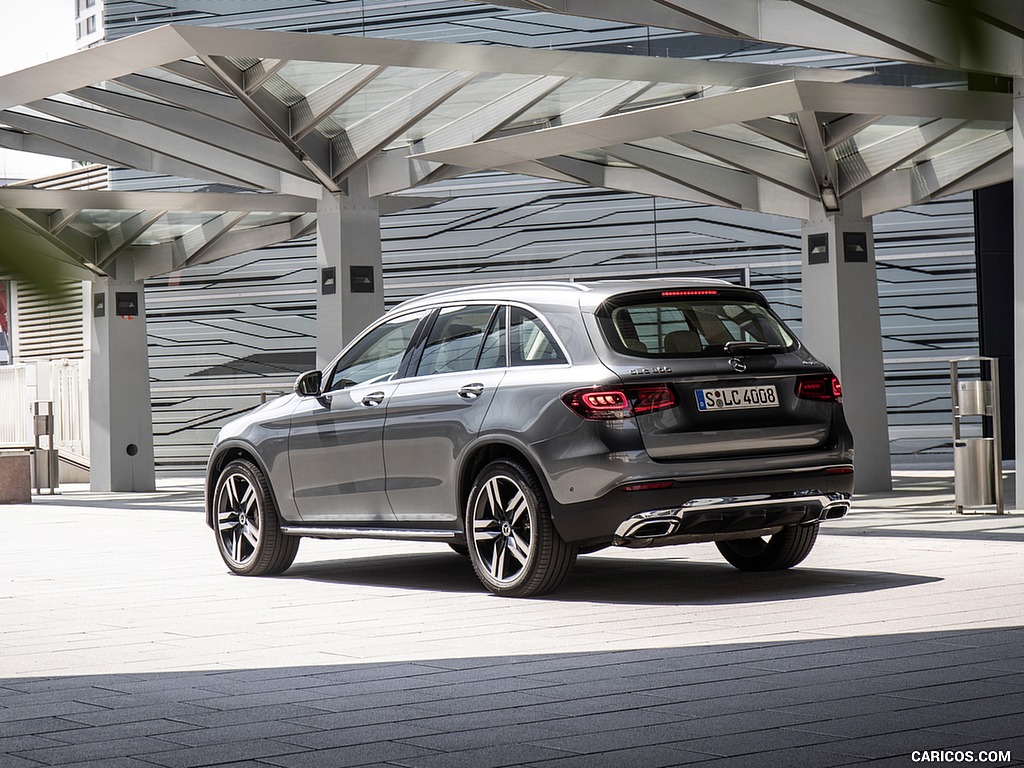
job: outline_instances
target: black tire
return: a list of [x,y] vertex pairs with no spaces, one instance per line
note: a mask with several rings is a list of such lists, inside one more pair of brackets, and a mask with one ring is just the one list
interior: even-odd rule
[[716,542],[718,549],[728,562],[738,569],[746,571],[767,571],[788,569],[803,561],[812,549],[816,540],[819,526],[817,523],[797,526],[788,526],[767,539],[759,538],[731,540]]
[[238,575],[261,576],[278,574],[286,570],[294,561],[300,541],[299,537],[285,535],[281,532],[276,508],[267,480],[256,465],[246,460],[234,460],[224,467],[216,482],[213,498],[214,525],[218,550],[229,569]]
[[560,584],[575,562],[576,548],[563,541],[553,526],[545,493],[531,470],[517,462],[509,460],[496,460],[485,466],[479,474],[470,493],[465,516],[465,528],[470,557],[476,575],[486,588],[497,595],[512,597],[532,597],[552,591]]

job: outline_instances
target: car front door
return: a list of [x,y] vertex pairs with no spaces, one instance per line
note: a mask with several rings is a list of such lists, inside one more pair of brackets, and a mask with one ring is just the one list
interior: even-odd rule
[[294,496],[299,513],[304,521],[337,522],[378,522],[395,519],[386,494],[382,438],[388,402],[398,386],[397,378],[417,329],[427,313],[418,312],[393,318],[369,330],[342,356],[326,377],[320,395],[303,398],[292,417],[289,445]]

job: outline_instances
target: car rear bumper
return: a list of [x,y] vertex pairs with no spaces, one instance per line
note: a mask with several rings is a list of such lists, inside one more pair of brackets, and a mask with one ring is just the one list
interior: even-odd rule
[[615,531],[613,544],[632,548],[748,537],[753,531],[764,535],[774,533],[784,527],[841,518],[846,515],[850,507],[849,494],[808,492],[799,493],[757,494],[691,500],[676,508],[646,511],[632,516],[621,523]]
[[671,487],[648,490],[625,490],[638,484],[623,486],[594,501],[570,505],[554,505],[552,511],[555,526],[564,540],[581,546],[614,544],[620,546],[639,547],[740,538],[773,533],[785,526],[806,524],[843,517],[849,509],[853,486],[853,475],[849,467],[839,465],[764,475],[673,480]]

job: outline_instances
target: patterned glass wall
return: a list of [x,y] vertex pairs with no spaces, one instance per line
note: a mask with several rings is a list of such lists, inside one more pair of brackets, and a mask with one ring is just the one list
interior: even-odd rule
[[[382,223],[386,297],[390,304],[441,285],[502,279],[699,273],[744,280],[764,292],[795,329],[800,330],[800,224],[796,220],[483,172],[421,190],[447,199],[434,207],[387,216]],[[202,467],[213,434],[228,417],[256,405],[266,394],[288,390],[295,373],[314,365],[315,244],[311,238],[236,257],[150,282],[147,286],[158,471],[191,473]],[[167,22],[455,42],[515,45],[825,66],[864,66],[864,61],[835,54],[719,39],[538,12],[525,12],[460,2],[357,0],[108,0],[105,8],[108,37],[119,37]],[[959,197],[876,217],[874,221],[894,462],[950,464],[948,358],[978,353],[971,197]],[[864,81],[906,84],[940,80],[946,75],[920,66],[872,65]],[[115,179],[119,187],[153,187],[155,180],[121,172]]]

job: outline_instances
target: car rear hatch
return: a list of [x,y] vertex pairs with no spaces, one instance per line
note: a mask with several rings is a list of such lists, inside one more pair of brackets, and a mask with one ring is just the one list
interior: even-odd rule
[[621,378],[631,399],[646,451],[654,460],[667,461],[753,456],[811,451],[828,446],[841,402],[839,383],[827,368],[807,353],[757,292],[732,286],[717,288],[656,290],[622,294],[604,303],[595,314],[608,351],[605,361]]

